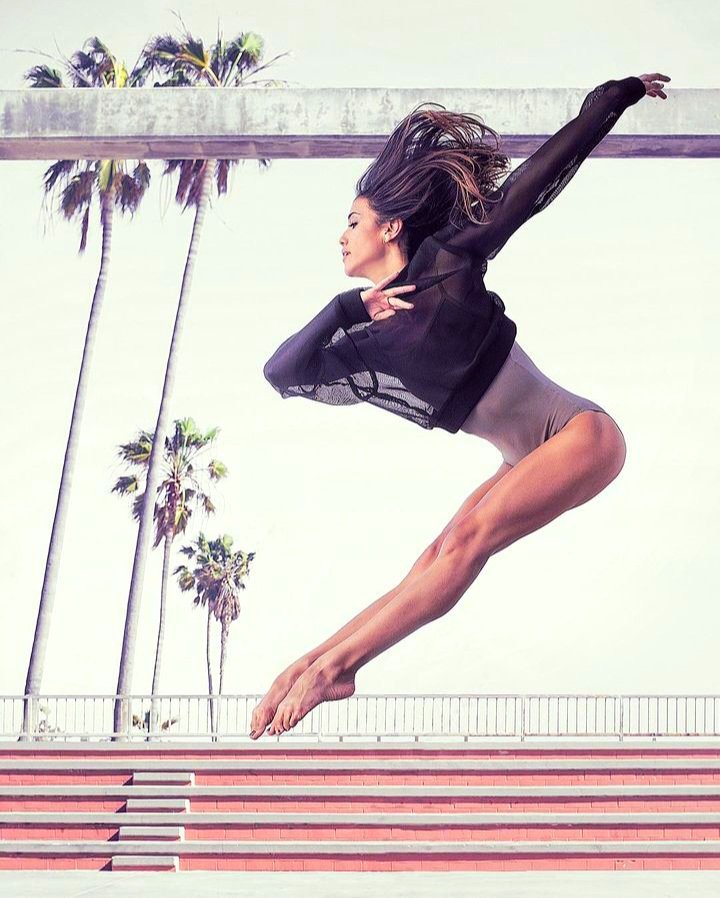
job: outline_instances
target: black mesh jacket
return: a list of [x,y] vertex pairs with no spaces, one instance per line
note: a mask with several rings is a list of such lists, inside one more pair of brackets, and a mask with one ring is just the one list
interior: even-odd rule
[[415,306],[378,321],[372,321],[359,295],[365,286],[338,293],[311,321],[279,346],[263,368],[264,376],[283,398],[299,396],[335,405],[369,402],[428,429],[439,427],[455,434],[490,384],[510,352],[517,330],[498,295],[483,285],[488,262],[523,223],[549,205],[571,179],[585,158],[611,129],[624,110],[646,94],[643,80],[633,76],[600,84],[585,97],[577,116],[568,122],[504,179],[501,185],[488,196],[486,220],[481,224],[449,225],[425,238],[410,260],[387,287],[416,283],[416,289],[400,296]]

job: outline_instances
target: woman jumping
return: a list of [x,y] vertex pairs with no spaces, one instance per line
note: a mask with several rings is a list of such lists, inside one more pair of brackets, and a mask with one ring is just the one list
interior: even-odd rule
[[[336,633],[282,671],[252,714],[250,737],[289,731],[319,703],[352,696],[358,669],[416,629],[448,612],[469,588],[491,556],[601,492],[619,473],[625,462],[626,442],[616,422],[601,406],[560,386],[541,372],[516,341],[516,327],[499,296],[483,285],[488,262],[523,223],[549,205],[626,109],[645,95],[667,99],[663,87],[670,77],[655,73],[604,82],[586,95],[578,114],[508,175],[509,158],[498,151],[498,135],[476,116],[444,110],[415,110],[402,120],[357,184],[347,227],[340,238],[346,275],[370,279],[374,286],[341,292],[302,329],[282,343],[264,367],[264,376],[283,398],[300,396],[339,406],[367,401],[428,429],[462,430],[490,441],[503,454],[500,469],[469,496],[396,587],[363,610]],[[495,148],[481,142],[486,130],[495,137]],[[412,291],[412,302],[399,297]]]

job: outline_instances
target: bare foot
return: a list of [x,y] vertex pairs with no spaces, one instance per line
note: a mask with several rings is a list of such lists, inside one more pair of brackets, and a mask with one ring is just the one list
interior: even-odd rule
[[355,680],[354,673],[350,672],[339,674],[335,673],[318,659],[301,675],[279,705],[268,730],[269,735],[279,734],[293,727],[317,705],[325,701],[338,701],[349,697],[355,693]]
[[287,694],[299,677],[307,670],[311,663],[307,658],[301,658],[291,665],[277,677],[268,691],[252,712],[250,736],[254,740],[260,737],[275,714],[278,704]]

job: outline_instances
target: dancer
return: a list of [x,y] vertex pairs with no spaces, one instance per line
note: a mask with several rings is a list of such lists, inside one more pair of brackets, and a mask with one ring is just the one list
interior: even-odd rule
[[[508,175],[509,158],[498,151],[498,135],[474,115],[415,108],[393,131],[381,152],[359,180],[341,243],[345,273],[371,280],[374,286],[341,292],[302,329],[282,343],[264,367],[264,376],[283,398],[298,396],[337,405],[369,402],[428,429],[461,430],[492,442],[503,454],[500,468],[471,494],[398,585],[363,610],[336,633],[283,670],[252,714],[250,737],[289,731],[317,704],[353,695],[357,669],[418,628],[450,611],[494,554],[600,493],[619,473],[625,462],[626,442],[615,420],[598,404],[557,384],[540,371],[516,341],[516,327],[499,296],[483,285],[488,262],[523,223],[549,205],[628,107],[646,95],[666,99],[663,82],[671,78],[655,73],[604,82],[586,95],[578,114]],[[476,139],[492,133],[495,148]]]

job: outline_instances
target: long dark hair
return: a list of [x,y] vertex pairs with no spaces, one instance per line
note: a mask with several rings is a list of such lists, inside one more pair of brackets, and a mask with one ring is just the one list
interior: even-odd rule
[[[485,218],[488,194],[497,187],[498,178],[510,169],[510,158],[498,150],[499,135],[476,115],[451,111],[437,103],[421,103],[394,128],[382,150],[355,184],[356,196],[365,196],[379,223],[400,217],[404,224],[399,241],[409,258],[424,238],[452,221],[458,228],[468,221],[480,224]],[[495,147],[482,143],[486,131],[495,137]],[[472,207],[479,204],[484,218],[477,219]],[[420,108],[420,106],[438,106],[438,110]]]

